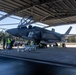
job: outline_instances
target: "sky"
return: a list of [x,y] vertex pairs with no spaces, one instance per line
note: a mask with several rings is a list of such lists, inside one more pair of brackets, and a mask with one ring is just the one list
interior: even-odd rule
[[[20,23],[21,17],[16,16],[12,15],[10,17],[8,17],[0,21],[0,30],[3,30],[1,28],[5,28],[5,29],[17,28],[18,24]],[[72,29],[71,31],[70,34],[76,34],[76,24],[60,25],[60,26],[52,26],[52,27],[47,28],[48,30],[51,30],[52,28],[54,28],[56,32],[63,34],[67,31],[68,28],[71,26],[72,26]],[[32,25],[37,25],[37,26],[40,25],[42,26],[45,25],[45,26],[48,26],[46,24],[39,23],[39,22],[35,24]],[[5,15],[6,13],[0,11],[0,18],[2,15],[1,14]],[[16,23],[16,25],[3,25],[3,24],[13,24],[13,23]],[[11,17],[18,18],[18,19],[13,19],[13,18],[11,18]],[[2,25],[3,25],[3,26]]]
[[[72,26],[72,28],[70,32],[70,34],[76,34],[76,24],[71,24],[67,25],[63,25],[59,26],[51,27],[51,29],[54,28],[56,32],[63,34],[67,31],[70,26]],[[49,27],[49,29],[50,29],[50,28]]]

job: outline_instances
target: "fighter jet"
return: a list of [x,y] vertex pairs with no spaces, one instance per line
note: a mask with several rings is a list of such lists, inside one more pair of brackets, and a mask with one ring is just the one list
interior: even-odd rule
[[[38,44],[42,41],[47,43],[54,43],[54,42],[65,42],[66,41],[66,35],[68,35],[72,28],[72,27],[69,27],[69,29],[66,32],[65,34],[62,34],[55,32],[55,30],[53,29],[51,31],[44,28],[41,28],[36,26],[33,26],[31,24],[35,22],[32,20],[32,17],[29,17],[25,21],[24,18],[21,20],[20,24],[18,25],[18,28],[13,28],[13,29],[10,29],[6,31],[8,33],[14,36],[16,36],[16,37],[21,37],[21,38],[24,38],[29,40],[34,40]],[[28,20],[28,21],[27,20]],[[27,22],[26,21],[27,21]]]

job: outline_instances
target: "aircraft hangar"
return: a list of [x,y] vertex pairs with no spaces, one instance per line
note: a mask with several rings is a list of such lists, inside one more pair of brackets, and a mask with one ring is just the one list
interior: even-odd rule
[[[38,22],[39,22],[50,25],[47,27],[61,25],[65,24],[69,24],[76,23],[76,0],[0,0],[0,11],[6,12],[6,14],[1,17],[0,16],[0,21],[6,18],[12,16],[10,15],[14,15],[24,18],[22,17],[33,16],[35,21]],[[69,74],[72,75],[76,75],[76,48],[64,48],[60,47],[50,48],[52,47],[47,48],[47,51],[46,48],[44,48],[36,50],[36,47],[35,50],[26,50],[26,48],[25,48],[21,50],[21,47],[20,50],[18,45],[17,49],[13,50],[14,49],[8,50],[9,49],[1,50],[0,53],[0,57],[10,58],[26,61],[37,63],[43,64],[46,65],[48,64],[48,66],[52,65],[53,67],[57,66],[56,67],[55,69],[54,67],[54,71],[51,71],[53,68],[49,71],[48,71],[50,67],[43,67],[42,65],[42,67],[47,69],[44,70],[43,68],[40,72],[41,74],[41,71],[45,71],[47,73],[47,72],[51,73],[49,72],[54,72],[54,75],[55,75],[55,72],[57,72],[56,75],[61,75],[65,74],[65,75]],[[21,71],[22,71],[27,72],[26,71],[26,70],[22,69],[21,67],[20,70],[19,70],[19,66],[16,65],[13,69],[12,67],[11,68],[7,68],[10,67],[11,65],[7,67],[8,64],[6,63],[9,63],[10,62],[4,62],[6,61],[6,60],[3,62],[1,61],[3,64],[1,64],[2,68],[1,66],[1,71],[0,71],[3,75],[3,73],[8,75],[13,74],[16,74],[23,75],[23,73],[21,74],[18,73],[21,73]],[[25,66],[23,62],[22,61],[23,65],[20,63],[19,63],[22,67]],[[18,72],[17,74],[16,70],[14,69],[15,67],[17,69],[18,67]],[[40,69],[41,67],[41,65],[37,67]],[[37,68],[36,66],[37,72],[39,72]],[[15,64],[18,64],[19,60],[18,62]],[[59,74],[57,74],[58,72],[59,70]],[[59,68],[57,68],[58,65]],[[5,70],[4,68],[2,67],[5,67]],[[31,74],[28,70],[27,71],[30,73]],[[36,70],[34,71],[33,69],[34,73]],[[16,72],[14,73],[13,71],[14,71]],[[33,65],[33,67],[32,70],[34,67]],[[63,74],[60,73],[62,72]],[[47,75],[48,75],[48,74],[44,74]],[[5,63],[7,64],[5,65]],[[26,75],[25,73],[24,75]],[[51,75],[50,73],[49,75]],[[61,67],[63,68],[60,68]],[[2,69],[3,68],[3,71]],[[7,74],[8,73],[10,74]]]
[[51,26],[61,25],[63,24],[67,24],[76,23],[76,0],[0,0],[0,11],[6,12],[8,14],[6,14],[1,17],[0,16],[0,20],[6,19],[5,18],[10,16],[12,15],[21,16],[19,17],[24,17],[32,15],[33,16],[35,21],[41,22],[47,24]]

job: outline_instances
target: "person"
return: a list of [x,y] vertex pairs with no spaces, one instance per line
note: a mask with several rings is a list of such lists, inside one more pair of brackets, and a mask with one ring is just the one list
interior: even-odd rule
[[43,47],[42,43],[39,43],[39,48],[43,48]]
[[62,42],[62,47],[65,48],[66,47],[64,42],[63,44]]
[[30,41],[30,45],[34,45],[34,42],[32,41]]
[[60,47],[62,47],[62,43],[60,43]]
[[33,28],[32,27],[32,25],[29,25],[29,29]]
[[30,41],[29,39],[27,45],[30,45]]
[[3,38],[3,49],[5,49],[5,45],[6,41],[5,43],[5,38]]
[[10,49],[11,47],[10,48],[11,44],[11,40],[8,36],[7,41],[7,49]]
[[15,41],[15,39],[13,39],[12,41],[11,39],[10,48],[11,50]]

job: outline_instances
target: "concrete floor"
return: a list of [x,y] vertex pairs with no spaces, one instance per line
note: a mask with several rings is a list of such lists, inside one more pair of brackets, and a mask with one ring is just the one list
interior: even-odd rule
[[18,49],[6,50],[0,50],[0,56],[12,58],[23,60],[35,62],[47,64],[57,65],[62,66],[76,66],[76,48],[47,48],[43,49],[39,49],[30,51],[24,51],[23,49],[17,50]]

